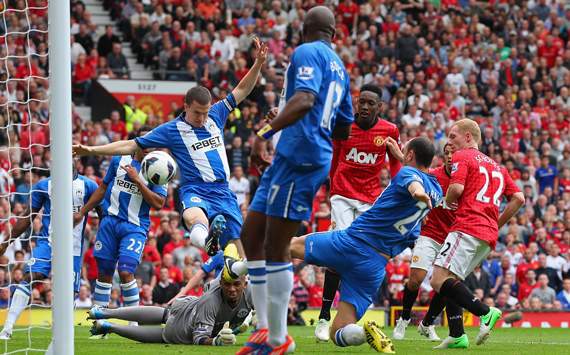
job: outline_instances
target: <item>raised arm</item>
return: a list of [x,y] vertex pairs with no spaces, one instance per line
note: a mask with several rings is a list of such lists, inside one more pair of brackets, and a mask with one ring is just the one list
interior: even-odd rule
[[265,43],[261,43],[259,39],[256,37],[253,42],[257,50],[257,53],[254,64],[248,72],[238,84],[232,93],[238,105],[249,95],[255,86],[260,72],[262,67],[266,60],[268,52],[268,48]]
[[130,155],[135,153],[139,148],[134,140],[122,140],[119,141],[99,146],[88,146],[80,144],[76,145],[73,145],[73,155],[76,156],[99,155]]

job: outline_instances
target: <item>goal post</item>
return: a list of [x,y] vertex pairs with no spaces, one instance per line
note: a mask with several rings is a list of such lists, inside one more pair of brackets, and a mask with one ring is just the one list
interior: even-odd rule
[[73,228],[72,217],[73,213],[72,198],[72,117],[71,83],[70,22],[70,0],[50,0],[48,8],[49,66],[49,81],[50,89],[49,102],[52,162],[51,166],[52,188],[51,194],[52,200],[51,222],[52,228],[52,254],[53,296],[52,319],[53,342],[50,347],[53,354],[74,355],[74,339],[73,316],[74,309],[73,272],[73,244],[71,239]]

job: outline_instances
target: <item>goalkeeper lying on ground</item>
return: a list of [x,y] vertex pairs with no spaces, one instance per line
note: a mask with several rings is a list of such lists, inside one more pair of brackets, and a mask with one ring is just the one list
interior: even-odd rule
[[[92,335],[102,335],[113,333],[129,339],[145,343],[191,344],[200,345],[233,345],[236,341],[235,333],[241,328],[246,328],[253,305],[251,294],[247,288],[245,276],[241,276],[236,279],[222,277],[219,281],[213,280],[209,290],[200,297],[190,296],[176,299],[168,308],[151,306],[129,307],[115,309],[93,308],[89,311],[89,319],[96,319],[90,331]],[[114,324],[106,320],[112,318],[135,322],[141,326],[131,326]]]

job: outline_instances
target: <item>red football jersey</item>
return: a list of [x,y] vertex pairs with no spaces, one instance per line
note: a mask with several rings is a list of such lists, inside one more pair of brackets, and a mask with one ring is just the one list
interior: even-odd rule
[[367,130],[362,130],[357,124],[353,123],[350,137],[345,141],[337,140],[333,141],[333,157],[330,174],[331,180],[331,195],[339,195],[367,203],[372,204],[380,194],[381,190],[380,179],[380,172],[385,167],[386,155],[389,154],[390,170],[392,177],[399,171],[401,163],[391,155],[385,143],[386,137],[391,137],[399,143],[399,132],[396,125],[381,119],[374,126]]
[[458,150],[453,154],[452,161],[451,184],[457,183],[464,186],[464,191],[458,201],[459,205],[455,215],[455,221],[450,230],[463,232],[486,242],[493,248],[498,238],[498,228],[499,208],[502,195],[510,196],[519,191],[506,169],[475,148]]
[[[427,216],[424,224],[421,229],[421,235],[434,239],[437,243],[442,244],[446,238],[450,228],[453,223],[455,216],[454,211],[447,209],[445,209],[440,206],[432,209]],[[430,170],[430,173],[436,177],[444,192],[447,191],[451,177],[446,171],[444,166],[442,166]]]

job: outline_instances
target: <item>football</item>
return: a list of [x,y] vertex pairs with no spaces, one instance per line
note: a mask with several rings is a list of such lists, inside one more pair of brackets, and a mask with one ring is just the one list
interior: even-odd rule
[[156,185],[165,185],[173,179],[177,171],[177,165],[173,158],[168,153],[161,151],[155,151],[146,155],[141,164],[141,171],[144,178],[149,182]]

